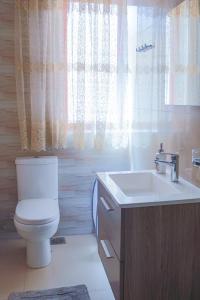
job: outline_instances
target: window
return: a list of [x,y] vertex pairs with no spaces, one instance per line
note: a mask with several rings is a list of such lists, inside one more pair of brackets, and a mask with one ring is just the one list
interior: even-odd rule
[[[131,107],[134,85],[135,63],[137,31],[137,8],[133,6],[128,6],[128,49],[127,53],[128,57],[127,61],[128,65],[128,87],[124,103],[123,116],[121,116],[121,111],[119,111],[122,107],[116,102],[118,101],[119,81],[118,73],[119,69],[118,44],[119,32],[118,9],[117,5],[105,5],[89,3],[80,3],[76,2],[70,4],[70,10],[68,26],[68,84],[69,106],[69,120],[71,124],[81,123],[86,122],[89,131],[94,123],[106,119],[107,124],[109,124],[110,129],[114,129],[118,123],[120,117],[128,123],[131,119]],[[98,112],[100,116],[98,121]]]

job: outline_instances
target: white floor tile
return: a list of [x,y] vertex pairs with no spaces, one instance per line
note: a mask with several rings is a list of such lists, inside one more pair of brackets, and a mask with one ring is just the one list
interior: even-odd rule
[[25,276],[25,287],[24,287],[26,291],[30,290],[34,290],[47,289],[54,287],[54,282],[53,269],[51,263],[50,265],[44,268],[38,269],[27,269]]
[[56,259],[56,264],[54,261],[53,266],[54,272],[56,285],[63,282],[63,285],[68,284],[66,285],[82,284],[80,283],[86,284],[89,290],[109,288],[109,284],[99,257],[97,252],[97,248],[96,241],[93,237],[89,236],[85,236],[85,238],[82,237],[81,236],[79,242],[77,238],[71,238],[67,239],[67,243],[65,247],[60,247],[56,249],[56,245],[53,250],[58,254],[54,256]]
[[113,295],[110,289],[106,291],[102,290],[103,291],[97,291],[89,292],[89,293],[91,300],[115,300]]
[[44,289],[65,286],[71,286],[79,284],[85,284],[87,287],[91,297],[91,300],[114,300],[110,287],[98,254],[96,240],[93,235],[83,235],[81,236],[66,236],[66,244],[62,245],[56,245],[52,246],[52,261],[50,265],[45,268],[37,269],[31,269],[26,266],[25,255],[25,244],[23,240],[0,241],[0,300],[6,300],[10,292],[17,291]]

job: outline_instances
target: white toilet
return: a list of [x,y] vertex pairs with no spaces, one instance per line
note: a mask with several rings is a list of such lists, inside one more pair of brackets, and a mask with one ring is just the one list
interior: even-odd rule
[[16,158],[17,181],[18,195],[18,202],[15,213],[14,219],[14,223],[19,234],[22,237],[26,240],[27,250],[27,264],[31,267],[35,268],[44,267],[50,263],[51,259],[51,255],[50,238],[57,232],[60,217],[58,201],[58,164],[57,157],[53,156],[44,156],[42,157],[24,157]]

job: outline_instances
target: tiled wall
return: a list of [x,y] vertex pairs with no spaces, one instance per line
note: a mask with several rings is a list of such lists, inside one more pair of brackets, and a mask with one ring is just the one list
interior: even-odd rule
[[[150,168],[153,166],[152,162],[154,161],[156,152],[158,151],[160,142],[164,142],[164,150],[173,153],[178,152],[180,155],[180,174],[188,180],[200,186],[200,168],[192,167],[192,148],[200,148],[200,106],[180,106],[164,105],[163,108],[156,111],[154,106],[154,112],[163,123],[160,121],[160,133],[143,133],[147,139],[151,138],[151,142],[149,142],[149,148],[147,149],[148,141],[145,146],[141,143],[139,151],[139,163],[135,165],[139,168]],[[151,40],[155,38],[151,27],[151,18],[146,22],[142,19],[140,26],[141,30],[138,35],[138,45],[142,45],[144,42],[157,44],[156,50],[160,53],[164,50],[165,44],[165,40],[164,36],[157,42]],[[153,60],[155,55],[153,51],[148,51],[139,54],[139,59],[143,60],[145,67],[149,65],[146,62]],[[160,7],[163,1],[168,8],[175,7],[184,0],[170,0],[160,1],[156,1]],[[158,26],[156,22],[159,22],[159,25],[164,26],[159,18],[157,18],[154,26]],[[151,76],[151,73],[147,73],[146,80],[148,80],[148,76]],[[145,115],[147,111],[145,106],[143,109]],[[144,95],[148,95],[144,87]],[[147,87],[147,91],[150,84],[145,83]],[[156,99],[156,94],[152,93]],[[150,9],[150,15],[151,17],[152,12]],[[158,30],[162,30],[159,26]],[[142,92],[139,96],[143,96]],[[134,136],[133,138],[133,145],[134,143]],[[146,13],[148,17],[148,12],[146,12]],[[165,121],[165,127],[163,125]],[[153,83],[152,86],[154,88]]]
[[[11,236],[14,230],[13,221],[13,216],[17,200],[16,177],[15,166],[14,161],[17,156],[32,155],[34,153],[24,153],[20,151],[20,143],[17,116],[16,100],[15,81],[14,58],[14,0],[1,0],[0,3],[0,237]],[[81,152],[70,149],[69,150],[51,153],[42,153],[42,155],[57,155],[59,158],[59,201],[61,213],[61,220],[58,234],[65,234],[88,233],[92,231],[92,218],[91,201],[92,185],[97,171],[127,169],[129,168],[128,161],[128,154],[122,151],[117,151],[110,153],[104,153],[98,154],[91,151],[83,151]]]
[[200,168],[192,167],[192,148],[200,148],[200,107],[185,106],[170,106],[166,111],[170,116],[172,123],[171,128],[174,128],[175,133],[171,138],[166,140],[166,144],[167,150],[179,152],[180,156],[180,172],[183,177],[192,182],[200,187]]
[[[162,111],[159,111],[158,114],[162,116],[165,121],[167,120],[167,125],[164,129],[162,124],[160,123],[161,128],[159,133],[151,132],[153,133],[143,133],[142,132],[143,136],[141,141],[141,133],[137,133],[140,135],[140,142],[136,151],[135,152],[134,137],[133,135],[133,152],[135,155],[133,158],[133,165],[138,169],[150,169],[155,167],[154,164],[155,154],[158,150],[160,146],[160,142],[164,142],[164,151],[174,153],[178,152],[180,156],[180,175],[186,179],[190,181],[200,187],[200,168],[192,167],[192,148],[200,148],[200,107],[185,106],[165,106]],[[135,135],[136,144],[137,142],[137,136]]]
[[[14,66],[14,0],[1,0],[0,3],[0,238],[8,235],[12,233],[14,229],[13,224],[13,215],[17,201],[16,177],[14,161],[16,156],[31,155],[31,153],[22,153],[20,150],[20,144],[17,117]],[[45,153],[58,155],[59,159],[59,200],[61,211],[61,221],[59,229],[60,234],[86,233],[92,231],[91,204],[91,199],[92,185],[96,171],[129,169],[128,157],[128,153],[120,151],[100,155],[89,151],[81,152],[70,149],[56,153]],[[181,175],[200,185],[200,173],[198,169],[192,168],[191,161],[191,151],[193,147],[200,147],[200,108],[185,107],[170,107],[164,112],[170,115],[171,121],[176,133],[170,137],[165,139],[165,149],[169,151],[178,151],[181,158],[180,163]],[[154,148],[149,156],[149,160],[153,162],[154,153],[158,147],[157,140]],[[149,154],[150,150],[143,154],[145,155]]]

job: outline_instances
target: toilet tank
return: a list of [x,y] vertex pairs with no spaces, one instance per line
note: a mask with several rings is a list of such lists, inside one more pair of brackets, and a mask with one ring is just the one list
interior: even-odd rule
[[41,156],[39,157],[20,157],[15,160],[17,175],[17,180],[18,198],[19,202],[21,200],[35,198],[47,198],[58,199],[58,160],[56,156]]

